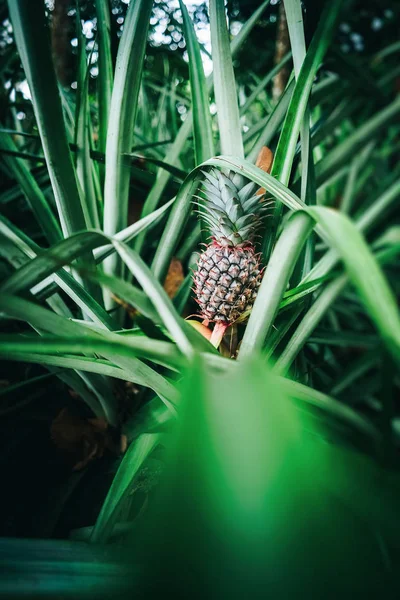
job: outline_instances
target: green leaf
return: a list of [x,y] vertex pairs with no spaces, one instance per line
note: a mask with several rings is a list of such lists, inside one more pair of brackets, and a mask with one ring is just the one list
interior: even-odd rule
[[292,57],[292,53],[288,52],[277,65],[274,66],[260,81],[246,100],[246,101],[240,108],[240,113],[241,115],[245,114],[252,105],[257,98],[257,97],[266,87],[270,81],[274,78],[276,74],[280,72],[283,67],[290,61]]
[[374,115],[359,127],[341,143],[331,150],[316,166],[316,173],[317,183],[319,184],[327,179],[353,156],[358,151],[368,143],[387,123],[392,121],[396,115],[400,112],[400,98],[396,98],[393,102]]
[[[344,274],[328,284],[316,299],[307,311],[280,355],[275,363],[274,370],[281,373],[285,372],[289,367],[320,321],[334,301],[342,292],[349,283],[349,276]],[[376,257],[381,264],[393,259],[392,251],[379,251]],[[354,343],[361,346],[365,343],[363,339],[357,343],[356,335],[352,332],[348,339],[345,335],[344,338],[346,341],[345,346]],[[400,244],[396,241],[393,248],[397,257],[400,252]],[[337,333],[335,334],[333,343],[340,344]],[[344,332],[341,332],[342,337]]]
[[[2,294],[0,301],[0,309],[9,316],[29,323],[34,328],[39,331],[48,331],[63,336],[78,334],[85,335],[87,331],[85,327],[80,326],[68,319],[58,316],[52,312],[18,297]],[[105,386],[103,390],[103,395],[98,395],[98,398],[102,405],[102,408],[106,417],[111,424],[115,424],[117,419],[115,400]],[[11,356],[6,353],[5,357],[11,358],[14,360],[25,360],[25,354],[23,359],[16,353]],[[60,362],[48,363],[57,366],[65,366]],[[33,361],[41,363],[42,359]]]
[[149,456],[159,444],[163,437],[161,434],[155,433],[151,434],[142,434],[130,445],[124,457],[107,495],[91,535],[90,540],[91,543],[99,543],[106,542],[113,529],[124,501],[133,489],[135,479],[139,473],[144,463]]
[[[0,286],[1,292],[14,293],[29,289],[41,280],[75,259],[88,250],[101,245],[106,241],[112,241],[112,238],[96,232],[84,232],[61,242],[19,269],[5,282]],[[133,275],[137,279],[152,302],[162,320],[180,349],[187,355],[191,355],[193,348],[182,326],[182,320],[177,313],[170,299],[161,285],[153,276],[144,261],[131,249],[123,243],[114,240],[113,244],[116,250]]]
[[323,228],[331,244],[340,255],[344,263],[351,282],[355,285],[368,313],[374,322],[384,342],[396,360],[400,361],[400,318],[395,297],[377,261],[369,249],[366,241],[354,225],[345,215],[324,207],[309,207],[309,213]]
[[111,102],[111,95],[113,87],[113,69],[111,51],[111,47],[110,30],[111,26],[110,19],[110,10],[108,0],[95,0],[95,6],[96,10],[99,54],[98,60],[99,64],[98,85],[98,101],[99,123],[99,150],[104,153],[106,150],[106,145],[108,124]]
[[140,159],[141,161],[150,163],[155,165],[165,170],[174,175],[176,179],[180,182],[184,179],[187,173],[181,169],[180,169],[161,160],[153,157],[143,156],[139,154],[130,152],[128,153],[124,153],[123,156],[125,160],[132,158],[133,160]]
[[303,384],[283,377],[278,378],[282,388],[289,397],[295,400],[300,400],[305,406],[314,407],[323,412],[331,418],[336,419],[346,426],[358,431],[367,437],[373,445],[373,449],[377,456],[381,456],[382,450],[382,437],[379,431],[364,417],[349,406],[321,392]]
[[[39,354],[63,353],[70,356],[84,353],[93,354],[109,354],[114,353],[126,358],[137,356],[163,366],[172,370],[176,370],[184,365],[185,361],[175,346],[171,343],[152,339],[139,335],[121,335],[117,334],[100,336],[80,324],[74,330],[65,328],[61,324],[61,331],[68,337],[43,335],[39,336],[26,336],[19,338],[15,336],[0,335],[2,346],[1,354],[11,356],[15,353],[21,354],[23,352]],[[57,331],[53,320],[45,329],[53,332]],[[6,313],[14,316],[21,313],[12,311],[4,304]],[[34,314],[33,319],[38,323],[38,315],[30,312],[28,307],[29,314]],[[143,380],[138,376],[135,382],[143,385]]]
[[271,328],[281,300],[294,268],[296,260],[303,246],[311,233],[313,226],[312,220],[302,212],[298,212],[292,215],[278,240],[264,274],[240,347],[239,358],[242,359],[262,349],[265,340]]
[[343,290],[348,283],[348,276],[342,275],[329,284],[313,303],[299,324],[289,342],[278,357],[275,366],[276,371],[283,374],[289,367],[309,336],[325,314],[328,308]]
[[51,57],[47,24],[45,19],[44,6],[39,7],[29,0],[9,0],[8,4],[15,37],[19,53],[30,88],[35,115],[40,135],[64,236],[70,235],[78,231],[85,229],[86,225],[71,156],[69,149],[59,93]]
[[230,47],[232,57],[234,57],[244,45],[252,30],[259,22],[263,13],[270,4],[270,0],[264,0],[260,5],[250,16],[243,24],[237,35],[232,39]]
[[356,156],[352,162],[344,190],[340,207],[343,213],[349,214],[354,200],[356,183],[357,182],[359,173],[365,165],[369,158],[375,146],[375,142],[371,141],[360,154]]
[[[4,355],[4,360],[13,360],[49,366],[54,366],[66,369],[75,369],[86,382],[85,372],[103,377],[103,390],[108,378],[115,378],[126,381],[145,386],[151,389],[155,392],[170,411],[174,411],[174,406],[179,398],[173,386],[164,378],[159,375],[156,371],[152,371],[153,375],[149,378],[147,374],[143,373],[143,379],[137,372],[124,370],[108,360],[90,357],[61,355],[55,354],[47,355],[43,353],[31,353],[23,350],[19,351],[15,350],[12,355]],[[104,413],[106,417],[112,425],[117,426],[117,420],[110,419],[110,412],[107,408]]]
[[[123,242],[129,242],[141,232],[147,229],[151,230],[155,225],[159,223],[160,219],[169,208],[174,204],[175,197],[161,207],[124,229],[116,233],[112,239]],[[116,251],[112,244],[97,249],[94,252],[95,259],[97,263],[101,262],[105,258]]]
[[[188,596],[210,597],[215,589],[217,573],[218,588],[227,598],[244,598],[250,589],[257,589],[255,597],[293,597],[310,589],[308,565],[312,562],[317,575],[312,578],[313,593],[324,596],[327,580],[336,598],[346,594],[348,578],[356,573],[357,582],[365,583],[365,574],[372,566],[375,578],[379,549],[367,515],[373,514],[373,523],[382,524],[382,483],[373,483],[378,471],[367,458],[325,442],[323,435],[305,415],[296,411],[279,381],[271,377],[266,366],[252,357],[252,361],[237,366],[234,373],[215,375],[202,365],[195,365],[187,375],[183,389],[184,408],[168,452],[166,472],[153,504],[131,536],[134,559],[144,566],[135,582],[138,597],[159,596],[167,586],[171,595],[178,595],[182,585]],[[396,513],[394,501],[391,505],[391,518]],[[193,572],[204,573],[202,577],[193,579]],[[330,556],[320,552],[323,545]],[[336,570],[332,576],[332,560]],[[179,564],[179,578],[175,576]]]
[[170,334],[182,352],[188,356],[192,356],[193,348],[181,324],[182,320],[177,313],[172,302],[158,280],[154,278],[150,270],[137,253],[124,244],[118,242],[114,242],[117,251],[131,272],[141,285],[146,294],[152,299],[152,301]]
[[209,5],[213,69],[214,88],[220,139],[220,146],[222,154],[244,157],[243,143],[242,138],[235,80],[229,38],[224,0],[213,0]]
[[[42,298],[54,293],[52,282],[56,282],[81,309],[87,315],[96,323],[110,330],[117,329],[117,324],[85,289],[64,269],[46,277],[45,274],[54,270],[54,264],[46,265],[46,260],[43,266],[46,270],[39,275],[41,280],[32,289],[32,293]],[[113,292],[135,307],[154,321],[158,322],[159,318],[150,301],[143,292],[130,284],[116,278],[108,276],[100,272],[85,272],[85,277],[106,286]],[[43,251],[23,233],[0,216],[0,233],[12,242],[12,244],[30,258],[34,258]],[[152,223],[157,214],[161,215],[168,206],[165,206],[146,218],[129,227],[115,236],[119,241],[128,240],[138,232],[146,222]],[[108,254],[116,251],[113,245],[99,247],[94,253],[98,261]],[[74,242],[70,248],[74,252]],[[68,261],[68,252],[66,257]]]
[[[316,73],[328,48],[338,20],[342,0],[334,0],[325,7],[301,68],[285,120],[275,155],[271,175],[288,186],[296,149],[297,140],[307,107],[311,90]],[[264,255],[268,260],[275,241],[276,234],[282,213],[282,204],[277,204],[274,213],[272,223],[263,241]]]
[[[100,325],[112,330],[116,328],[116,324],[113,320],[88,292],[84,289],[82,285],[71,276],[64,268],[50,276],[51,282],[56,282],[59,286],[82,310],[84,314]],[[32,259],[42,252],[41,248],[37,246],[34,242],[0,216],[0,233],[13,244],[13,247],[18,249],[28,258]],[[41,292],[43,288],[35,289],[31,292],[35,294]]]
[[79,83],[77,91],[76,139],[77,148],[76,159],[77,176],[85,199],[84,205],[87,211],[86,218],[87,227],[100,229],[100,222],[94,181],[93,176],[93,163],[90,155],[91,145],[91,138],[89,96],[90,58],[88,64],[86,58],[86,39],[83,35],[80,18],[78,25],[79,28],[78,35],[80,50],[80,65]]
[[214,148],[211,116],[209,106],[209,98],[199,45],[196,37],[194,27],[185,5],[180,0],[179,4],[181,9],[189,59],[189,66],[190,82],[192,99],[194,144],[196,165],[201,163],[214,155]]
[[[394,203],[398,198],[400,194],[400,180],[397,180],[379,196],[374,199],[373,203],[360,214],[355,220],[355,225],[358,230],[363,233],[367,233],[383,219],[394,206]],[[305,283],[319,277],[326,275],[335,265],[339,261],[339,256],[336,250],[332,248],[321,258],[308,275],[306,275],[301,283]]]
[[[124,29],[119,45],[115,77],[110,109],[106,150],[106,168],[104,198],[104,231],[111,236],[127,226],[128,206],[128,196],[130,176],[130,171],[125,163],[122,154],[131,152],[143,66],[147,40],[147,36],[153,0],[138,0],[129,4],[124,24]],[[106,268],[111,275],[118,264],[115,257],[111,257],[106,264]]]
[[[307,204],[316,204],[316,194],[313,155],[310,138],[310,110],[308,105],[305,110],[300,129],[301,151],[301,192],[300,197]],[[306,49],[303,20],[302,15],[302,6],[300,0],[284,0],[285,11],[286,15],[293,57],[295,77],[297,81],[306,55]],[[308,272],[312,266],[314,253],[314,239],[311,235],[307,242],[303,255],[299,260],[294,275],[296,282],[300,279],[302,274]]]
[[[62,239],[62,235],[60,227],[52,212],[47,200],[33,176],[22,159],[5,155],[3,159],[5,164],[17,181],[33,212],[37,221],[50,244],[58,242]],[[12,139],[8,133],[0,132],[0,151],[5,149],[16,150],[15,146]]]
[[263,146],[269,146],[274,137],[278,131],[284,119],[294,90],[295,81],[293,78],[288,84],[284,92],[279,99],[278,102],[270,114],[254,126],[244,137],[245,140],[249,137],[253,136],[261,130],[261,132],[256,142],[247,157],[250,162],[255,163],[259,153]]
[[94,248],[104,245],[104,241],[109,241],[103,234],[94,232],[85,232],[73,236],[60,242],[17,270],[7,281],[2,283],[0,288],[3,292],[14,293],[29,289],[46,277],[57,271],[65,265],[83,255]]
[[163,281],[168,271],[168,267],[180,240],[182,233],[192,211],[192,199],[198,187],[198,183],[193,180],[196,173],[192,172],[183,183],[177,195],[167,223],[164,229],[151,266],[152,271],[158,280]]
[[125,302],[137,309],[139,313],[150,319],[153,323],[160,324],[162,321],[148,296],[140,289],[128,282],[116,277],[108,275],[102,272],[98,272],[94,273],[88,273],[87,277],[96,281]]
[[301,68],[286,117],[274,160],[272,174],[287,185],[289,179],[296,148],[297,140],[313,83],[315,75],[329,46],[338,18],[342,0],[336,0],[325,7],[320,19],[318,27],[315,33]]
[[[343,368],[342,372],[341,372],[339,381],[332,386],[330,393],[336,396],[340,396],[346,388],[353,386],[364,375],[376,367],[380,356],[379,350],[375,348],[362,354],[353,360]],[[383,406],[384,408],[388,398],[383,396]]]
[[284,6],[288,28],[293,59],[294,68],[296,79],[298,78],[306,54],[306,50],[301,2],[298,0],[284,0]]
[[120,553],[110,546],[91,546],[82,542],[60,540],[20,539],[2,538],[0,542],[0,554],[2,565],[2,575],[0,585],[0,595],[12,599],[23,598],[61,598],[70,599],[78,597],[87,600],[100,600],[113,596],[117,598],[127,596],[132,592],[132,565],[122,559]]
[[[39,306],[17,297],[3,294],[0,300],[0,309],[10,316],[28,322],[34,327],[39,330],[66,337],[66,345],[69,337],[85,337],[88,341],[88,345],[82,346],[82,352],[90,354],[96,350],[91,345],[91,340],[98,340],[100,345],[104,337],[106,349],[101,354],[111,361],[110,367],[107,371],[107,363],[103,361],[100,366],[98,360],[88,357],[68,357],[53,356],[42,354],[40,349],[34,354],[28,348],[29,340],[22,339],[18,343],[28,349],[26,353],[14,346],[13,354],[5,352],[5,356],[18,360],[23,360],[72,368],[79,370],[87,370],[105,375],[115,376],[153,389],[168,406],[177,399],[177,394],[173,385],[157,372],[135,357],[129,355],[128,351],[123,352],[107,347],[107,340],[114,342],[118,346],[120,339],[118,335],[108,332],[95,332],[84,325],[76,323],[61,317]],[[115,398],[110,398],[107,405],[103,407],[110,423],[115,424],[117,420]],[[126,347],[129,342],[121,341],[121,345]],[[120,368],[120,373],[116,374],[116,366]],[[18,344],[15,340],[13,344]],[[51,340],[47,343],[51,345]]]

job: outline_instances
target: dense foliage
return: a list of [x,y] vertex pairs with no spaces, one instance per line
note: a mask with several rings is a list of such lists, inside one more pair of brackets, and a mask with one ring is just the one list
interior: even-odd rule
[[[284,0],[285,13],[278,2],[228,2],[228,22],[223,0],[210,0],[209,4],[144,0],[87,2],[11,0],[2,4],[0,130],[2,182],[0,192],[0,288],[2,380],[0,410],[3,519],[0,534],[9,537],[61,538],[65,541],[25,544],[20,557],[12,540],[0,542],[9,574],[2,590],[17,595],[24,590],[19,574],[36,568],[38,593],[65,591],[54,575],[74,575],[70,551],[82,567],[65,593],[127,593],[126,586],[147,597],[168,585],[171,593],[215,597],[265,597],[267,592],[279,598],[313,590],[314,597],[324,597],[326,582],[334,595],[359,594],[394,584],[399,546],[398,487],[400,318],[398,311],[400,232],[395,213],[400,194],[399,141],[399,42],[395,39],[398,3],[306,2]],[[197,213],[200,183],[213,168],[255,182],[270,202],[254,243],[265,270],[253,309],[217,337],[212,323],[201,323],[191,289],[199,249],[208,242],[207,219]],[[32,568],[32,548],[42,548],[36,566]],[[90,559],[100,566],[91,573],[84,571]],[[123,555],[114,555],[106,545],[112,541]],[[55,551],[54,572],[45,570]]]

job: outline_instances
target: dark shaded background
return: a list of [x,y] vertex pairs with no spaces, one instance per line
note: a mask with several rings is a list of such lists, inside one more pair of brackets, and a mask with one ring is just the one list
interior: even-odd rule
[[[48,376],[37,390],[24,389],[12,398],[0,398],[0,405],[4,410],[9,405],[21,403],[21,408],[0,417],[0,474],[2,491],[0,495],[0,536],[43,537],[67,537],[71,529],[93,524],[120,460],[107,451],[101,460],[93,462],[85,471],[73,472],[71,461],[55,447],[50,434],[51,422],[65,406],[73,413],[84,416],[84,404],[73,398],[64,385],[53,376]],[[362,71],[362,61],[384,46],[399,41],[399,24],[400,2],[396,0],[356,0],[347,3],[327,61],[328,66],[334,62],[337,69]],[[184,59],[185,45],[179,21],[179,12],[167,2],[155,1],[150,29],[150,40],[147,57],[147,67],[155,81],[163,78],[163,56],[168,55],[171,68],[180,79],[183,93],[187,93],[188,67]],[[22,114],[21,125],[27,132],[34,127],[31,105],[19,91],[12,101],[9,93],[17,83],[25,79],[16,50],[9,21],[6,2],[2,0],[0,6],[0,124],[7,127],[6,116],[10,103]],[[49,10],[50,30],[54,60],[58,76],[62,85],[73,93],[77,67],[76,26],[76,3],[70,0],[55,0]],[[271,3],[235,61],[236,73],[239,83],[246,85],[248,71],[260,76],[270,69],[275,57],[279,3]],[[41,366],[7,363],[0,368],[0,379],[9,384],[30,377],[48,374]],[[248,19],[260,4],[259,0],[228,0],[228,11],[232,28]],[[127,5],[119,0],[111,0],[113,52],[115,58]],[[304,7],[306,38],[309,43],[325,3],[316,0],[305,0]],[[80,17],[83,21],[93,22],[95,11],[93,2],[79,1]],[[204,3],[193,12],[193,17],[197,23],[209,21]],[[154,33],[161,20],[165,21],[162,44],[154,42]],[[91,50],[96,34],[95,24],[86,39],[87,51]],[[95,87],[96,71],[94,64],[91,87]],[[2,171],[3,184],[7,186],[6,174]],[[392,66],[397,57],[391,56]],[[19,211],[13,207],[13,216]]]

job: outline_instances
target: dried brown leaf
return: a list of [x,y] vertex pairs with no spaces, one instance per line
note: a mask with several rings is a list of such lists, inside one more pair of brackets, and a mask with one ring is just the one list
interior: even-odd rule
[[184,279],[184,274],[182,264],[177,258],[172,258],[164,284],[164,288],[170,298],[174,298],[180,286]]
[[[264,146],[260,151],[256,162],[256,166],[263,170],[265,172],[269,174],[271,173],[272,165],[274,157],[272,151],[268,147]],[[264,194],[266,190],[264,188],[260,188],[256,194],[260,195]]]

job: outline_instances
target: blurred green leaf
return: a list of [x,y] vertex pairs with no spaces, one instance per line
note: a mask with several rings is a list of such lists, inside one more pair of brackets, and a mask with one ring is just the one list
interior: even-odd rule
[[0,542],[1,565],[0,570],[0,596],[6,598],[59,598],[72,599],[78,597],[84,599],[106,599],[111,595],[117,600],[121,600],[129,594],[132,586],[132,566],[124,561],[122,554],[114,548],[107,546],[90,546],[84,543],[61,540],[17,539],[2,538]]
[[[251,362],[241,363],[234,373],[224,377],[213,375],[198,364],[188,375],[183,390],[184,408],[168,458],[168,467],[157,498],[131,540],[135,559],[141,567],[136,586],[137,594],[154,596],[166,589],[174,596],[184,586],[185,594],[211,598],[225,596],[241,599],[251,591],[251,598],[289,597],[294,594],[311,592],[317,597],[326,595],[326,584],[336,594],[347,594],[349,578],[352,582],[352,593],[370,591],[377,571],[385,577],[385,568],[374,532],[374,525],[388,520],[379,516],[378,499],[384,495],[374,482],[377,467],[366,459],[350,452],[338,451],[314,436],[307,419],[294,410],[277,381],[269,375],[267,367],[253,358]],[[392,502],[391,517],[398,513]],[[374,576],[367,576],[372,567]],[[372,506],[369,523],[367,515]]]
[[90,543],[97,543],[106,542],[118,518],[118,512],[129,493],[133,491],[134,482],[143,464],[150,454],[162,441],[162,435],[155,433],[150,434],[143,434],[131,445],[125,455],[116,475],[95,525],[90,538]]

